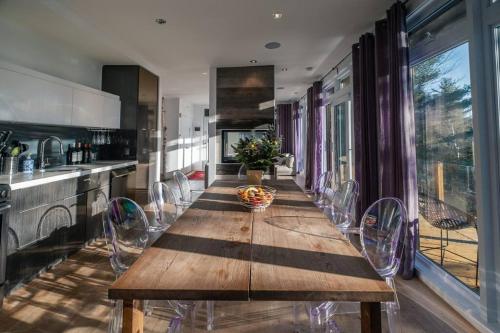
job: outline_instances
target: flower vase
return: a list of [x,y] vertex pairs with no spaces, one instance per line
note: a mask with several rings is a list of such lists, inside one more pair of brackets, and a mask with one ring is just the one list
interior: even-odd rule
[[261,185],[264,173],[264,171],[262,170],[247,170],[247,181],[249,185]]

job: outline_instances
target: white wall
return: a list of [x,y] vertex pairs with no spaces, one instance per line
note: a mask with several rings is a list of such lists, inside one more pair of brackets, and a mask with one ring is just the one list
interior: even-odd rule
[[177,96],[172,98],[165,98],[165,125],[166,129],[164,135],[166,143],[166,147],[164,147],[163,155],[164,157],[164,174],[166,177],[170,173],[178,169],[179,151],[179,144],[178,140],[179,136],[179,110],[180,100]]
[[84,56],[77,50],[60,42],[54,38],[48,38],[43,36],[22,26],[22,22],[14,22],[5,17],[0,17],[0,59],[47,74],[95,88],[101,90],[101,75],[102,63],[95,59]]
[[[205,150],[203,150],[204,116],[204,109],[208,107],[204,105],[193,104],[188,98],[170,97],[165,97],[165,124],[166,130],[164,134],[166,141],[166,148],[163,172],[166,178],[175,170],[179,169],[186,173],[192,171],[203,170],[203,161],[207,159]],[[196,132],[194,127],[200,127],[200,131]]]

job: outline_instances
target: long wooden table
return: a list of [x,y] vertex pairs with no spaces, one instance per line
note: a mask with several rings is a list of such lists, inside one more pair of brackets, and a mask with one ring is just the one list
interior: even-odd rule
[[292,180],[267,183],[277,189],[277,195],[272,205],[263,212],[252,212],[238,203],[235,188],[239,182],[217,181],[149,248],[144,253],[109,289],[109,298],[123,300],[123,333],[142,333],[143,326],[142,300],[184,300],[285,301],[352,301],[361,302],[362,332],[381,332],[380,302],[393,301],[393,291],[378,275],[361,255],[341,234]]

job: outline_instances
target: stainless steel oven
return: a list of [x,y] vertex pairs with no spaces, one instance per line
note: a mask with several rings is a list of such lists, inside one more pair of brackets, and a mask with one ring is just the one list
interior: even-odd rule
[[10,206],[10,188],[8,185],[0,184],[0,309],[2,305],[5,292],[6,270],[7,251],[8,233],[8,218]]

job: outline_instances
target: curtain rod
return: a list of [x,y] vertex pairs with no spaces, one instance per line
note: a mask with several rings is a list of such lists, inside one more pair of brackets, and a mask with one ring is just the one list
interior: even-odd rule
[[[333,67],[317,81],[321,81],[323,80],[331,73],[336,69],[338,68],[338,66],[352,54],[352,52],[348,52],[348,54],[347,54]],[[302,97],[298,98],[298,102],[299,101],[304,98],[307,94],[307,89],[306,92]]]

